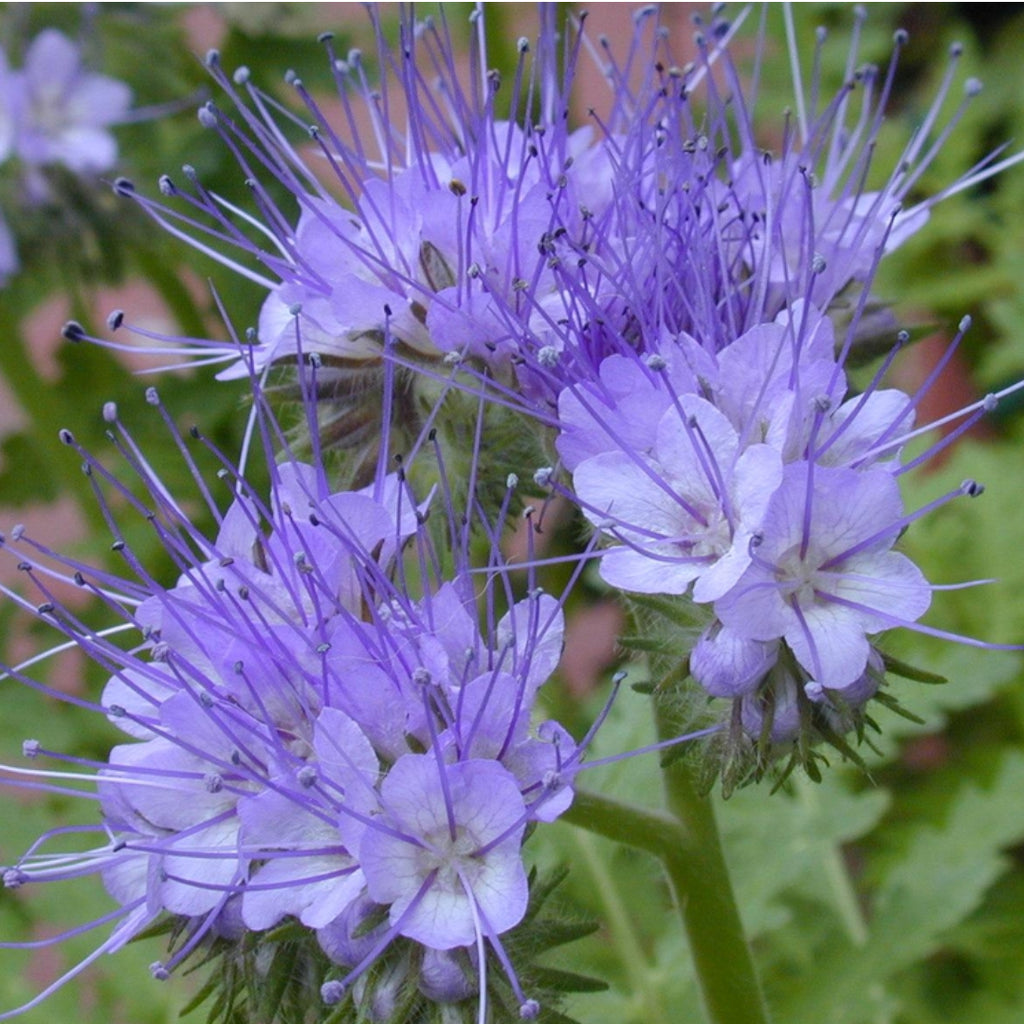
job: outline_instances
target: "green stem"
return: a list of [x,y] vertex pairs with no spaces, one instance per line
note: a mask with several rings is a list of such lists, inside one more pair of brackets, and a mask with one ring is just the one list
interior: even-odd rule
[[561,819],[588,831],[616,841],[633,848],[647,851],[662,859],[670,855],[679,841],[679,825],[674,819],[660,811],[645,809],[583,790],[577,789],[571,806]]
[[[664,862],[688,937],[708,1019],[711,1024],[767,1024],[768,1016],[750,947],[747,943],[710,800],[697,789],[690,767],[678,760],[663,770],[663,780],[668,808],[679,822],[681,840]],[[660,738],[675,736],[677,731],[660,705],[655,713]]]
[[698,794],[682,765],[676,764],[665,771],[669,807],[675,816],[630,805],[586,791],[577,791],[572,806],[562,819],[581,828],[655,855],[664,865],[687,932],[709,1024],[767,1024],[768,1019],[751,954],[742,929],[711,806],[708,800]]

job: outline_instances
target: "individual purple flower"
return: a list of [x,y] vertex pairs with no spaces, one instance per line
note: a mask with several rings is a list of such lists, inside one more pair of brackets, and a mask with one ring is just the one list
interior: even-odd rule
[[[184,692],[162,703],[156,728],[163,734],[143,742],[115,746],[99,776],[99,791],[106,824],[128,849],[141,848],[146,861],[145,886],[139,890],[154,918],[161,909],[195,919],[218,910],[246,876],[248,866],[239,852],[237,807],[241,796],[259,783],[252,776],[252,764],[241,765],[242,749],[232,743],[224,724]],[[266,758],[272,748],[269,735],[250,739],[243,752],[251,758]]]
[[700,381],[718,372],[714,359],[702,349],[699,342],[686,334],[662,340],[646,358],[635,353],[609,355],[598,364],[595,380],[582,380],[564,388],[557,398],[558,424],[557,450],[563,465],[572,471],[588,457],[611,451],[633,451],[641,455],[649,455],[662,417],[672,407],[674,395],[700,394]]
[[381,814],[379,823],[366,826],[359,853],[371,899],[390,907],[390,919],[399,932],[431,948],[447,949],[473,944],[480,935],[499,935],[520,921],[526,909],[528,888],[520,851],[527,816],[518,785],[508,771],[493,761],[472,759],[447,765],[430,755],[407,754],[392,767],[380,788]]
[[[83,178],[113,169],[118,157],[117,143],[110,127],[127,119],[132,97],[130,87],[118,80],[86,69],[78,46],[56,29],[44,29],[28,44],[22,68],[9,68],[6,56],[0,51],[0,166],[9,161],[17,182],[14,188],[4,193],[17,197],[17,203],[33,206],[58,203],[62,197],[59,179],[50,173],[50,168],[61,167]],[[10,209],[0,215],[0,285],[20,267],[15,230],[23,221]]]
[[449,761],[472,759],[491,759],[503,765],[515,779],[525,803],[526,813],[531,820],[551,821],[562,815],[572,802],[572,768],[578,757],[577,745],[567,731],[555,721],[542,722],[532,733],[533,692],[515,675],[497,669],[478,676],[461,686],[453,701],[453,723],[449,731],[438,738],[437,746]]
[[738,702],[740,721],[747,734],[762,743],[781,744],[791,743],[799,738],[804,724],[801,717],[800,676],[781,665],[777,665],[769,675],[768,680],[756,691],[743,695]]
[[[846,352],[838,351],[833,322],[801,299],[781,311],[772,321],[750,329],[700,364],[698,393],[705,394],[734,426],[744,446],[761,441],[775,449],[786,463],[808,458],[829,465],[851,465],[861,469],[878,462],[896,470],[904,438],[914,426],[914,400],[899,389],[882,387],[882,376],[900,347],[900,338],[895,336],[892,352],[875,380],[859,394],[851,394],[844,363]],[[691,339],[681,352],[665,358],[696,363]]]
[[825,688],[840,690],[856,682],[865,672],[870,648],[869,636],[894,627],[914,623],[929,607],[932,589],[909,558],[891,549],[906,521],[897,485],[889,473],[797,464],[789,466],[768,510],[749,566],[729,593],[715,603],[716,614],[737,636],[755,641],[785,640],[810,679]]
[[768,504],[783,475],[780,455],[765,443],[742,448],[736,430],[712,404],[694,395],[684,395],[662,416],[648,459],[627,451],[606,452],[581,462],[573,474],[574,493],[589,519],[617,543],[601,560],[601,577],[624,590],[645,593],[682,594],[694,583],[693,596],[697,602],[713,601],[728,591],[750,562],[750,540],[759,529]]
[[290,914],[314,930],[326,927],[351,907],[365,891],[365,879],[358,860],[346,845],[340,829],[338,800],[349,789],[360,807],[369,807],[380,770],[378,757],[368,739],[352,720],[332,707],[325,707],[317,716],[313,738],[313,754],[297,770],[281,778],[240,807],[242,848],[259,850],[266,860],[252,875],[242,895],[242,920],[249,929],[263,931]]
[[739,697],[754,691],[778,661],[779,640],[762,641],[749,639],[717,621],[702,633],[690,655],[689,668],[692,676],[709,695],[716,697]]

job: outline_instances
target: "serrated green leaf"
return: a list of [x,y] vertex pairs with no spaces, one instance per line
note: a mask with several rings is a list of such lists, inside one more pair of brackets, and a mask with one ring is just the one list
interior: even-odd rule
[[856,793],[845,775],[827,771],[816,784],[796,775],[792,791],[769,794],[764,786],[754,786],[738,791],[727,801],[720,801],[716,811],[747,933],[755,937],[781,925],[790,917],[786,892],[798,888],[806,898],[816,898],[824,905],[834,904],[837,897],[834,878],[841,846],[869,832],[878,823],[889,804],[889,793],[875,788]]
[[867,938],[862,944],[838,934],[814,953],[814,974],[781,983],[774,993],[780,1017],[790,1024],[860,1024],[873,1018],[865,1013],[864,994],[874,989],[898,998],[898,985],[893,980],[902,971],[936,951],[945,932],[976,910],[987,888],[1008,865],[1002,848],[1024,835],[1024,821],[1016,812],[1024,786],[1024,754],[1014,752],[1004,757],[998,777],[987,791],[966,785],[953,802],[944,828],[920,828],[873,896]]

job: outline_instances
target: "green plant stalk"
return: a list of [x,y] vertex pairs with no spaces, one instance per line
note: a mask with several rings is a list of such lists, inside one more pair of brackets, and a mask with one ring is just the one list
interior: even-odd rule
[[679,842],[679,823],[664,812],[642,808],[584,790],[576,789],[572,806],[559,819],[585,830],[650,853],[661,859],[668,857]]
[[562,819],[578,827],[655,855],[663,863],[689,940],[709,1024],[765,1024],[769,1021],[751,954],[742,927],[710,802],[698,793],[684,766],[677,764],[665,770],[666,793],[672,815],[656,810],[648,810],[585,791],[577,791],[573,805]]
[[[690,764],[677,760],[663,768],[663,782],[667,806],[679,823],[680,841],[663,861],[687,935],[708,1020],[713,1024],[767,1024],[769,1018],[750,946],[747,942],[710,799],[698,789]],[[673,738],[678,732],[662,704],[656,701],[656,724],[660,739]]]

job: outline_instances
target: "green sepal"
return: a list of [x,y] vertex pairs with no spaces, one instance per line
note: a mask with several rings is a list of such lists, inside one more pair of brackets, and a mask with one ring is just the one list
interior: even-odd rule
[[608,983],[602,979],[584,975],[575,972],[545,967],[534,967],[531,972],[533,979],[539,986],[551,991],[565,994],[606,991],[609,987]]
[[600,926],[598,922],[593,920],[574,921],[546,919],[538,924],[531,933],[531,945],[534,952],[538,953],[582,939],[598,931]]
[[911,665],[883,652],[882,657],[885,670],[903,678],[921,683],[938,685],[947,683],[948,679],[940,674],[931,672]]
[[[397,937],[335,1007],[324,1007],[319,990],[327,979],[344,977],[346,972],[328,959],[311,930],[292,918],[265,932],[249,933],[236,942],[217,937],[199,945],[185,963],[183,974],[199,974],[201,982],[182,1012],[191,1014],[203,1006],[208,1024],[366,1024],[371,1020],[379,1024],[477,1024],[479,997],[475,994],[457,1003],[438,1004],[426,998],[418,987],[423,948],[410,940]],[[539,1020],[557,1024],[572,1024],[556,1007],[566,993],[602,991],[607,985],[600,979],[532,962],[537,956],[592,934],[599,926],[597,921],[580,917],[575,908],[569,915],[550,905],[551,897],[569,874],[563,866],[540,876],[536,870],[530,871],[530,901],[522,924],[501,937],[525,990],[542,1005]],[[519,1006],[496,954],[489,948],[487,970],[488,1024],[515,1024],[519,1019]],[[171,950],[189,937],[188,919],[167,916],[147,928],[147,937],[168,936]],[[460,951],[467,976],[475,975],[475,951]],[[390,1010],[388,1017],[379,1016],[380,1003],[374,1000],[383,985]],[[387,916],[384,908],[363,924],[372,931]]]
[[184,1017],[191,1013],[213,996],[221,980],[214,973],[204,981],[199,988],[185,1004],[180,1012],[180,1016]]
[[665,654],[665,644],[662,639],[646,637],[638,635],[625,635],[618,638],[618,644],[624,648],[631,650],[658,655]]
[[131,942],[137,942],[153,938],[174,934],[180,930],[181,922],[179,918],[165,915],[158,918],[132,937]]
[[877,701],[894,713],[908,721],[918,725],[926,725],[925,720],[906,709],[895,697],[880,690],[874,695],[873,699]]
[[[651,594],[629,594],[630,604],[639,609],[645,609],[658,614],[675,625],[688,630],[703,627],[707,612],[687,597],[681,596],[677,597]],[[663,645],[658,653],[666,653]]]

